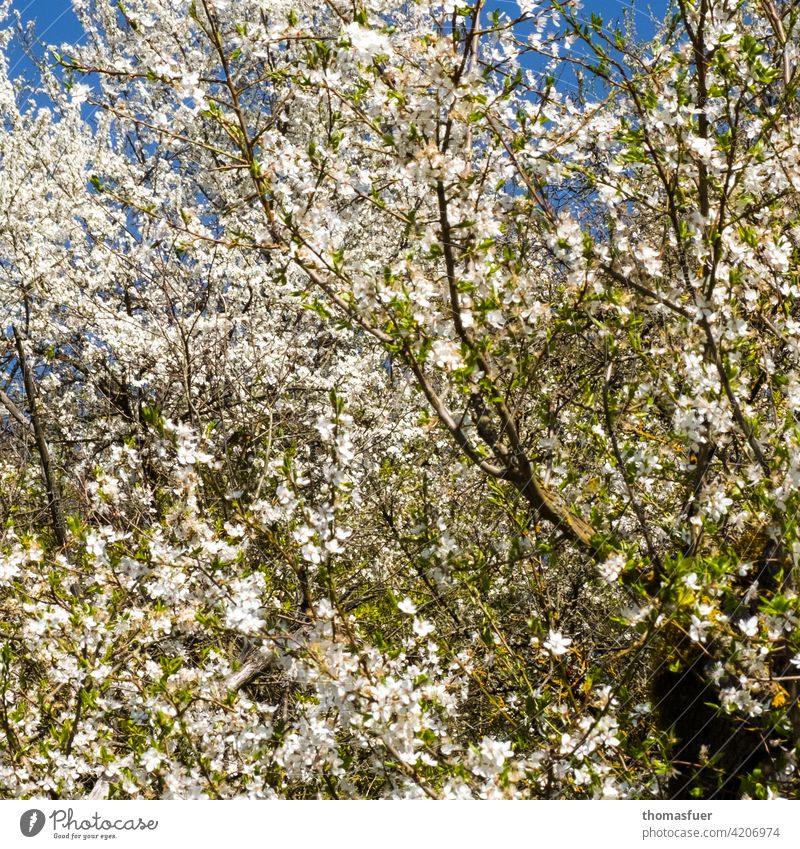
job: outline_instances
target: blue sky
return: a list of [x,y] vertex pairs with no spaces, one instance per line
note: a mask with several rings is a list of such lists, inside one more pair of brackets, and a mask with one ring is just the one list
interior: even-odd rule
[[[25,20],[32,20],[36,22],[36,31],[39,39],[50,44],[76,41],[81,35],[81,29],[72,12],[70,0],[14,0],[13,8],[19,11]],[[653,31],[653,19],[651,10],[655,10],[655,15],[662,15],[668,0],[616,0],[583,0],[583,14],[588,18],[592,12],[598,12],[605,20],[621,18],[629,8],[633,5],[636,25],[640,35],[647,36]],[[11,67],[13,76],[31,74],[31,66],[19,49],[12,49]],[[499,5],[517,6],[515,0],[493,0]]]
[[72,39],[80,34],[80,28],[72,12],[71,3],[67,0],[14,0],[13,8],[21,13],[24,18],[37,20],[42,35],[47,41],[58,42]]
[[[36,34],[41,41],[51,44],[58,44],[79,39],[82,31],[73,13],[70,0],[14,0],[12,8],[21,13],[23,19],[36,22]],[[32,71],[31,64],[17,46],[12,43],[10,69],[12,76],[23,75],[29,77]]]

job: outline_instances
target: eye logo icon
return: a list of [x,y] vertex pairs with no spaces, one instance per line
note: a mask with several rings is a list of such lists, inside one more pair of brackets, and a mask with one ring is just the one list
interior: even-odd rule
[[31,809],[24,812],[20,819],[20,829],[23,835],[29,837],[33,837],[39,834],[44,827],[46,818],[43,812],[37,809]]

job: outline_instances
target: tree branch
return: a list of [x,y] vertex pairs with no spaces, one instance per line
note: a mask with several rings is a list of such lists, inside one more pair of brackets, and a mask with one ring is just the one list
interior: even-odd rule
[[[21,336],[17,332],[16,327],[12,326],[19,362],[23,377],[23,381],[28,403],[33,431],[38,451],[46,489],[54,532],[59,545],[64,548],[67,543],[66,530],[58,485],[52,469],[50,455],[36,404],[36,393],[34,381],[28,365]],[[11,413],[4,397],[3,402]],[[18,409],[19,417],[25,420]]]

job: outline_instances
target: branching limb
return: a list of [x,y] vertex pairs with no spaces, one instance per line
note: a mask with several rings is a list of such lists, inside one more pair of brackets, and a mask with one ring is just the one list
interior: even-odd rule
[[[53,528],[59,546],[65,547],[67,543],[67,536],[59,488],[52,467],[50,455],[36,403],[36,391],[34,381],[27,360],[22,339],[15,327],[12,327],[15,342],[31,419],[30,423],[32,427],[38,451],[48,499]],[[25,419],[17,409],[17,413],[23,421]],[[4,397],[3,402],[10,411]]]

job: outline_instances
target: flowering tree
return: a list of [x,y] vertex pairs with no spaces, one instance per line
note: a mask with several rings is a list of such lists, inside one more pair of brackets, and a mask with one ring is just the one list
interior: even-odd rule
[[570,4],[326,3],[196,0],[74,1],[88,38],[56,53],[62,76],[42,70],[47,106],[24,104],[2,68],[0,137],[3,355],[3,537],[0,546],[0,786],[5,796],[215,797],[764,797],[797,793],[800,657],[797,594],[800,384],[797,11],[789,2],[680,1],[646,45]]

